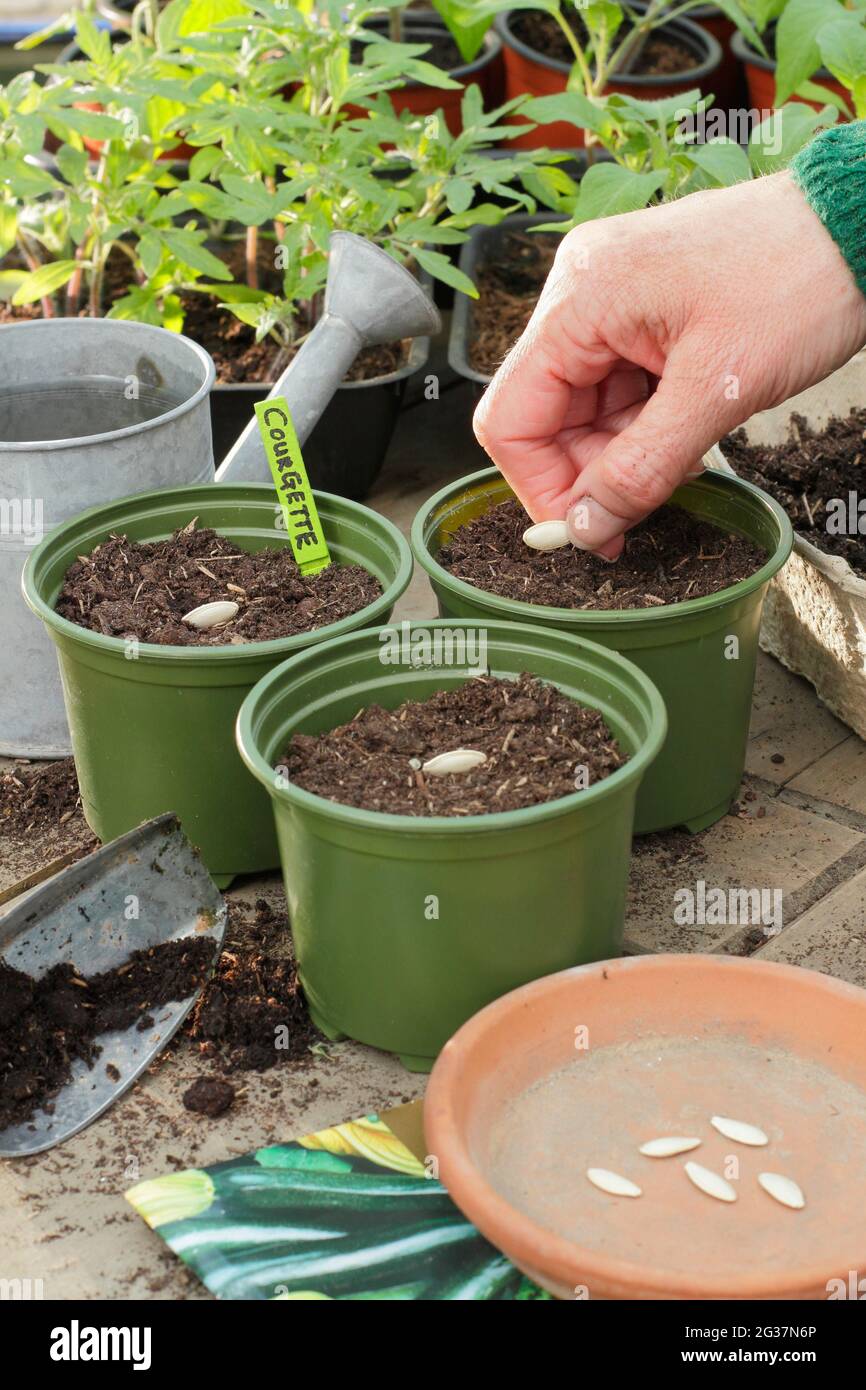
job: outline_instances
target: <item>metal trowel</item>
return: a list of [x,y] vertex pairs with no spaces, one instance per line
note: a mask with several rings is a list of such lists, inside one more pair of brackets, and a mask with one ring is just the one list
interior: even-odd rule
[[[0,954],[7,964],[38,979],[59,963],[72,963],[86,976],[108,971],[126,962],[133,952],[187,936],[206,936],[213,944],[215,962],[224,939],[227,911],[225,903],[173,814],[165,814],[141,825],[69,867],[25,897],[0,920]],[[196,1001],[198,992],[183,1000],[172,1001],[153,1011],[153,1025],[140,1032],[134,1023],[126,1031],[103,1033],[98,1039],[102,1052],[91,1069],[80,1059],[73,1062],[70,1080],[52,1100],[52,1111],[37,1110],[28,1121],[0,1132],[0,1157],[17,1158],[35,1154],[61,1143],[92,1122],[130,1087],[174,1035]]]

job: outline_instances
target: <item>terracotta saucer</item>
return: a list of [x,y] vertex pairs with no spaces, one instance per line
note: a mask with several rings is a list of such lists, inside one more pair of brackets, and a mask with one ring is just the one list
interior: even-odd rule
[[[866,992],[836,979],[782,964],[705,955],[661,955],[598,963],[547,977],[504,996],[471,1019],[444,1048],[432,1072],[425,1103],[426,1144],[454,1201],[488,1238],[536,1281],[561,1298],[622,1299],[826,1299],[854,1272],[866,1277]],[[728,1178],[738,1196],[734,1202],[716,1201],[691,1185],[683,1165],[692,1160]],[[760,1171],[792,1177],[807,1197],[804,1209],[794,1210],[775,1201],[757,1183]],[[757,1125],[770,1139],[765,1147],[750,1147],[724,1138],[709,1122],[715,1114]],[[643,1157],[638,1146],[663,1134],[700,1137],[700,1148],[665,1160]],[[630,1179],[642,1189],[640,1198],[612,1196],[588,1182],[587,1167],[607,1168]]]

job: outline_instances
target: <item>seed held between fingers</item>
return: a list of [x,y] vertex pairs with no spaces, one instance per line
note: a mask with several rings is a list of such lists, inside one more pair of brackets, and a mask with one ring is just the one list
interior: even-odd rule
[[750,1146],[763,1146],[769,1143],[768,1136],[756,1126],[726,1117],[718,1116],[713,1116],[710,1121],[714,1128],[726,1138],[739,1143]]
[[675,1136],[669,1136],[651,1140],[640,1146],[639,1152],[646,1156],[660,1158],[668,1157],[692,1150],[701,1144],[701,1139],[693,1137]]
[[563,547],[569,543],[570,539],[565,521],[552,520],[534,524],[524,531],[522,537],[524,543],[531,548],[540,551],[550,551]]
[[590,1182],[601,1190],[609,1194],[634,1198],[642,1195],[642,1189],[632,1181],[614,1172],[601,1168],[592,1167],[586,1170],[586,1175]]
[[734,1188],[726,1179],[692,1160],[684,1164],[686,1174],[692,1183],[707,1195],[724,1202],[734,1202],[737,1198],[737,1194]]
[[456,749],[448,752],[436,755],[422,764],[421,771],[427,775],[435,777],[443,777],[453,773],[459,773],[468,771],[486,762],[487,758],[486,754],[478,750],[464,749]]

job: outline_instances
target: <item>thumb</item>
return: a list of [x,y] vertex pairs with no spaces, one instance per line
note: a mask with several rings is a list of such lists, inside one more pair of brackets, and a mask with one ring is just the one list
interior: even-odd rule
[[686,478],[702,472],[701,456],[718,437],[713,422],[696,409],[694,383],[677,385],[662,378],[657,389],[627,428],[613,437],[600,454],[581,471],[568,503],[567,524],[571,541],[582,550],[598,552],[608,559],[617,559],[624,545],[623,533],[664,503]]

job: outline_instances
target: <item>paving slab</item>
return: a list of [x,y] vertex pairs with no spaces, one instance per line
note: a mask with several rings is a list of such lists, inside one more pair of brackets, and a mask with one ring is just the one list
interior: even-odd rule
[[[866,854],[866,838],[857,831],[783,803],[745,785],[740,814],[726,816],[702,834],[692,837],[683,832],[665,833],[636,840],[624,934],[628,948],[637,951],[713,951],[750,926],[758,929],[748,939],[761,940],[761,915],[772,926],[775,914],[773,893],[781,893],[782,920],[793,918],[811,885],[836,868],[840,876],[848,872],[848,855]],[[744,888],[771,895],[763,900],[767,908],[754,922],[751,913],[743,920],[744,906],[738,898],[727,905],[723,920],[717,922],[707,895],[710,889],[732,890]],[[694,922],[682,921],[694,901]]]
[[836,888],[778,936],[758,951],[760,959],[780,961],[828,974],[866,988],[866,872],[862,872],[852,879]]
[[759,651],[749,740],[745,770],[782,787],[850,736],[850,731],[817,698],[811,684],[789,671],[767,653]]
[[840,806],[866,818],[866,744],[854,733],[821,757],[790,782],[790,789],[808,798]]

